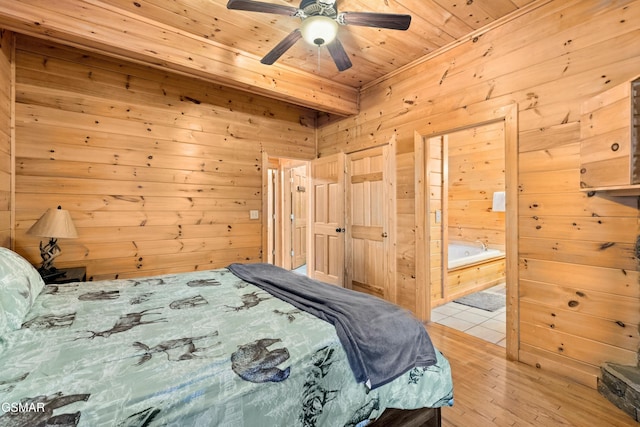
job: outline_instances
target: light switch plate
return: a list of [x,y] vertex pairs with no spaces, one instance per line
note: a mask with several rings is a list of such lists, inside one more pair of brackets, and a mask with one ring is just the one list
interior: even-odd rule
[[250,219],[259,219],[259,211],[257,210],[250,210]]

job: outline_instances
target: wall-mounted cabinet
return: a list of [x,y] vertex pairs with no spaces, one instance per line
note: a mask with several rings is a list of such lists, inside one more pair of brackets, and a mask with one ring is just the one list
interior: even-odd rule
[[632,195],[640,194],[640,150],[639,146],[640,122],[640,76],[639,76],[600,94],[583,103],[581,114],[581,146],[580,150],[581,170],[580,186],[584,191],[599,191],[603,190]]

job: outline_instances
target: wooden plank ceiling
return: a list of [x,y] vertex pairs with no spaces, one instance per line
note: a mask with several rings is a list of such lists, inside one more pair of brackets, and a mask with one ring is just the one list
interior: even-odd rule
[[[358,26],[340,26],[338,36],[354,66],[340,73],[325,48],[319,49],[300,40],[273,65],[263,65],[258,61],[281,40],[300,25],[299,18],[271,14],[230,10],[226,8],[226,0],[0,0],[0,27],[11,30],[191,75],[217,83],[287,101],[321,111],[347,116],[358,112],[358,89],[376,82],[398,69],[461,40],[466,40],[500,19],[523,12],[544,0],[382,0],[375,1],[353,0],[337,0],[338,11],[358,11],[409,14],[413,18],[408,31],[385,30]],[[264,0],[275,4],[299,7],[298,0]]]

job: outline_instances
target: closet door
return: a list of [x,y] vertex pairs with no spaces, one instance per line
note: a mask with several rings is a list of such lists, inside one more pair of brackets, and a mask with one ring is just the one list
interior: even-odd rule
[[392,177],[394,176],[390,145],[385,145],[349,154],[347,162],[347,246],[346,250],[347,274],[347,286],[355,290],[378,296],[392,302],[396,301],[395,282],[395,255],[393,242],[395,231],[394,219],[395,215],[395,188]]
[[345,158],[344,153],[340,153],[311,161],[311,175],[310,240],[311,247],[308,253],[308,274],[313,278],[336,285],[343,286],[344,282],[344,247],[345,243],[344,206],[344,166]]

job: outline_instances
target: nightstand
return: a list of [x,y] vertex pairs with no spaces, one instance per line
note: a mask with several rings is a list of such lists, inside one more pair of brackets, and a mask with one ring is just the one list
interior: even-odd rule
[[58,273],[63,273],[50,278],[44,278],[45,284],[60,284],[74,282],[82,282],[86,280],[86,267],[74,267],[72,268],[65,268],[57,269]]

